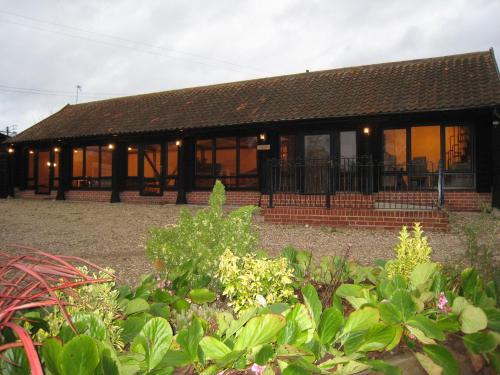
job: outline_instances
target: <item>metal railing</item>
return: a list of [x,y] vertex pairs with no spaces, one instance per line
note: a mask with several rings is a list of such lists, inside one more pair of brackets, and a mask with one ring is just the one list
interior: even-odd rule
[[278,206],[288,206],[354,208],[400,209],[409,210],[432,210],[441,206],[444,200],[443,177],[442,163],[436,165],[431,162],[419,160],[401,164],[378,162],[373,162],[368,156],[359,158],[345,158],[330,160],[300,160],[286,161],[273,159],[268,161],[266,165],[269,200],[269,207]]

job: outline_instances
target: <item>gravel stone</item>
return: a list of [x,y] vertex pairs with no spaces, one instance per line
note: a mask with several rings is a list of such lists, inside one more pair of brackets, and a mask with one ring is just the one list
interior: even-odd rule
[[[79,256],[102,266],[109,266],[115,269],[122,282],[136,283],[141,275],[152,271],[152,269],[144,253],[144,244],[149,228],[175,223],[178,217],[180,206],[173,205],[111,204],[107,203],[14,199],[0,200],[0,249],[11,252],[20,252],[7,244],[20,244],[27,245],[55,253]],[[385,259],[393,257],[393,249],[397,241],[398,232],[389,230],[373,230],[345,228],[316,227],[296,225],[279,225],[264,223],[262,216],[256,215],[255,224],[261,239],[261,246],[275,256],[285,245],[292,245],[297,248],[311,250],[316,255],[342,255],[350,244],[351,250],[349,258],[368,265],[377,259]],[[448,263],[462,261],[466,246],[459,229],[467,222],[476,218],[478,214],[454,214],[451,218],[451,229],[447,232],[428,232],[429,241],[433,249],[433,258],[437,261]],[[183,206],[193,211],[201,206]]]

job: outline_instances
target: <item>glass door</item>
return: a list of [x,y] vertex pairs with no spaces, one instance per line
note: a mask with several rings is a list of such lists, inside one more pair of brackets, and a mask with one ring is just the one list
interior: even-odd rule
[[37,171],[36,194],[50,194],[51,178],[51,166],[50,151],[38,151],[37,160]]
[[329,169],[331,157],[331,138],[330,134],[321,134],[317,135],[306,135],[304,138],[304,193],[309,194],[321,194],[326,192],[329,182]]
[[142,154],[142,166],[143,174],[141,190],[141,195],[163,195],[162,176],[161,144],[150,144],[144,146]]

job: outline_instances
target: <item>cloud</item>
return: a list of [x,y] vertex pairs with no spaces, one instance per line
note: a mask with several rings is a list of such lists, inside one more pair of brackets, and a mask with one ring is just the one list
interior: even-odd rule
[[494,0],[400,1],[382,1],[360,0],[348,1],[249,1],[169,1],[153,0],[142,2],[129,0],[115,1],[89,0],[15,1],[0,0],[0,129],[15,123],[20,131],[57,111],[67,103],[74,103],[77,83],[82,86],[81,101],[215,83],[315,70],[483,50],[493,46],[500,50],[500,33],[497,17],[500,12],[500,2]]

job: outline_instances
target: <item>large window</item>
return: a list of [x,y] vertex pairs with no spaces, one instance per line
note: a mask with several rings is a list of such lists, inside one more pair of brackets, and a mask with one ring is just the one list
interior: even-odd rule
[[[444,166],[445,187],[453,187],[468,188],[473,187],[472,157],[470,128],[466,126],[448,125],[434,125],[430,126],[412,126],[401,129],[384,129],[384,159],[385,171],[394,175],[393,179],[399,178],[398,184],[405,184],[433,186],[437,186],[439,166],[440,161],[443,160]],[[409,139],[410,149],[407,150],[407,139]]]
[[200,139],[196,141],[196,174],[195,183],[197,188],[211,188],[216,179],[220,179],[225,185],[230,188],[253,189],[258,188],[257,169],[257,137],[218,137],[210,139]]
[[173,140],[164,144],[130,145],[127,146],[127,167],[126,190],[141,190],[141,194],[146,195],[161,195],[163,189],[171,189],[177,187],[178,169],[178,147]]
[[284,135],[280,136],[280,160],[285,161],[290,161],[295,160],[297,152],[297,143],[296,136],[294,135]]
[[73,148],[72,155],[72,188],[85,189],[111,188],[112,168],[112,150],[107,146],[87,146]]

